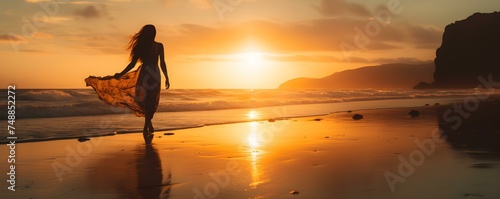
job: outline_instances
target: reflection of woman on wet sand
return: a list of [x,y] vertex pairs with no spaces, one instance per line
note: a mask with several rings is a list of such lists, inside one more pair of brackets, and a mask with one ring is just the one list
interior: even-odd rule
[[[170,86],[169,79],[167,73],[166,64],[164,58],[164,49],[162,44],[155,41],[156,30],[153,25],[145,25],[140,31],[133,36],[129,44],[131,62],[123,71],[112,76],[102,77],[89,77],[85,80],[88,86],[92,86],[97,93],[99,97],[107,103],[116,106],[125,107],[134,111],[136,115],[145,117],[145,122],[143,130],[143,137],[147,145],[152,143],[154,129],[151,121],[158,105],[160,93],[161,81],[160,73],[158,67],[158,57],[160,60],[160,65],[163,73],[166,79],[165,83],[167,90]],[[136,66],[137,60],[142,63],[136,71],[128,72]]]
[[127,149],[100,160],[88,171],[87,177],[90,190],[83,190],[86,192],[94,193],[97,199],[103,196],[109,196],[103,198],[110,198],[109,195],[114,194],[118,194],[120,198],[141,198],[145,199],[156,198],[160,198],[165,199],[170,197],[171,185],[171,174],[169,170],[163,173],[161,160],[157,150],[151,145],[144,147],[139,147],[135,149]]
[[139,195],[143,198],[168,198],[170,193],[171,185],[171,173],[169,172],[167,176],[163,176],[161,162],[161,160],[157,151],[153,146],[146,146],[145,153],[141,153],[138,155],[136,167],[137,173],[137,183]]

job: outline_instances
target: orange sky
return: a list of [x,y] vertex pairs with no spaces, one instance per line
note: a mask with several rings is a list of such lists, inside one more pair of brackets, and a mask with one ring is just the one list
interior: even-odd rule
[[338,71],[364,66],[398,62],[415,63],[434,59],[436,49],[440,44],[444,27],[448,24],[477,12],[491,12],[500,10],[500,3],[496,0],[483,0],[480,4],[475,1],[457,0],[442,0],[438,2],[427,0],[412,1],[406,0],[232,0],[108,0],[101,1],[38,0],[0,1],[0,55],[2,59],[0,85],[16,84],[18,88],[85,88],[84,78],[90,75],[103,76],[120,72],[128,63],[128,53],[125,48],[131,35],[138,31],[143,25],[150,23],[155,25],[158,31],[156,40],[163,43],[166,49],[166,57],[172,88],[244,88],[248,89],[275,88],[288,79],[299,77],[322,77]]

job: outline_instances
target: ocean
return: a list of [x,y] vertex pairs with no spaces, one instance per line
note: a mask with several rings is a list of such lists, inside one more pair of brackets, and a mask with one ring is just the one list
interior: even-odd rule
[[[400,107],[410,107],[458,102],[469,96],[479,92],[485,93],[489,91],[475,89],[463,90],[354,90],[335,91],[315,90],[253,90],[195,89],[174,89],[172,90],[162,90],[158,109],[153,119],[153,124],[156,130],[167,130],[189,128],[211,125],[250,121],[321,115],[350,110],[373,109]],[[15,91],[15,104],[16,118],[14,126],[18,142],[39,141],[74,138],[84,136],[93,136],[114,135],[118,133],[124,133],[141,132],[144,119],[136,116],[130,111],[126,109],[113,107],[100,100],[92,89],[21,89]],[[0,128],[5,130],[0,132],[2,144],[7,142],[7,90],[0,90],[2,116]]]

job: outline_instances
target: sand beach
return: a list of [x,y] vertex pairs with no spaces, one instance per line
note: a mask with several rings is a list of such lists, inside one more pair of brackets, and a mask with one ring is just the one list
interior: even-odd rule
[[[259,121],[209,126],[180,130],[156,132],[152,146],[146,146],[141,139],[141,134],[122,134],[113,136],[93,137],[84,143],[74,139],[16,144],[16,192],[8,191],[4,181],[5,189],[0,192],[3,198],[166,198],[174,199],[197,198],[341,198],[498,198],[500,193],[497,187],[500,182],[500,157],[497,148],[485,147],[489,143],[498,141],[498,129],[486,140],[479,139],[475,144],[461,143],[452,137],[438,132],[445,122],[440,119],[449,106],[424,106],[413,108],[421,114],[414,118],[408,115],[410,108],[396,108],[334,113],[320,116]],[[492,110],[498,109],[498,105],[485,105],[466,119],[485,121],[477,118],[490,114]],[[8,156],[8,145],[1,145],[1,157]],[[356,121],[351,118],[353,114],[362,114],[364,118]],[[463,123],[469,128],[474,128],[475,122]],[[7,171],[6,164],[1,164],[0,170]]]

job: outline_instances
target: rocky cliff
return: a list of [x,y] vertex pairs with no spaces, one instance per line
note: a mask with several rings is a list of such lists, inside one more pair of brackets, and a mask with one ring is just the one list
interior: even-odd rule
[[422,82],[414,88],[471,88],[475,87],[479,84],[478,77],[482,76],[486,78],[490,73],[495,81],[500,79],[500,12],[495,12],[486,14],[482,13],[476,13],[464,20],[458,21],[446,26],[443,37],[441,46],[436,50],[434,82],[430,84]]

